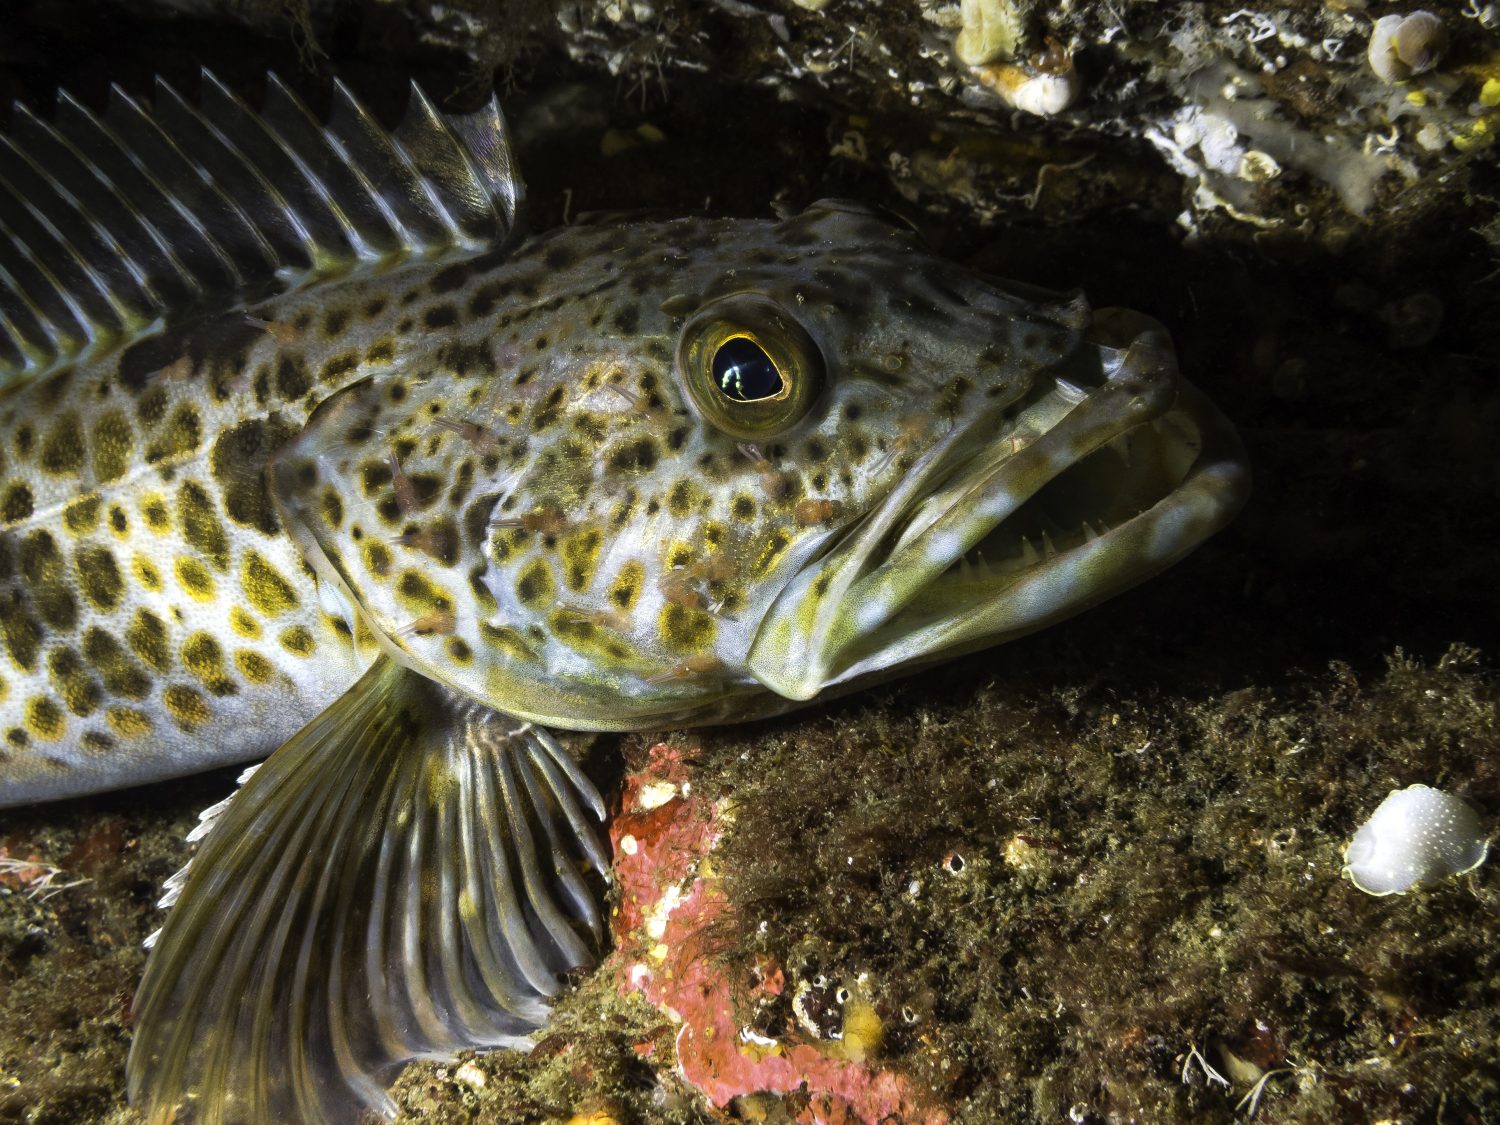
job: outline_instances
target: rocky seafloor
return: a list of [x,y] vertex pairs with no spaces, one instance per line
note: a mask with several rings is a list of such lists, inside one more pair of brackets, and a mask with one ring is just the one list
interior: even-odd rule
[[[1214,3],[719,3],[126,0],[13,5],[0,54],[0,92],[43,107],[61,86],[99,105],[111,80],[143,92],[157,71],[190,89],[204,63],[250,91],[270,67],[316,95],[336,73],[394,117],[410,77],[459,106],[499,85],[515,128],[536,230],[586,211],[644,208],[754,215],[832,195],[853,196],[915,226],[939,251],[987,271],[1149,312],[1172,328],[1186,373],[1241,426],[1257,481],[1243,517],[1193,557],[1151,583],[1060,627],[884,689],[762,724],[594,739],[588,762],[617,797],[617,948],[600,971],[575,982],[535,1052],[408,1067],[394,1088],[404,1121],[934,1121],[1500,1121],[1500,875],[1495,862],[1415,895],[1372,899],[1340,877],[1342,847],[1390,789],[1421,782],[1466,795],[1495,827],[1500,798],[1496,711],[1500,265],[1500,12],[1479,2],[1433,7],[1441,29],[1403,47],[1429,69],[1392,83],[1368,57],[1378,20],[1416,8],[1346,2],[1246,8]],[[133,993],[161,882],[187,857],[186,828],[233,784],[227,773],[0,816],[0,1122],[129,1121],[122,1076]]]

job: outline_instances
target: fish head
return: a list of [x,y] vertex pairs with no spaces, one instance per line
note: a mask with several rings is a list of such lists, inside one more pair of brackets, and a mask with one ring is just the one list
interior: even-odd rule
[[[486,285],[503,293],[424,351],[408,341],[395,367],[335,394],[273,468],[274,491],[313,567],[346,595],[383,645],[414,666],[495,706],[563,726],[595,728],[706,721],[764,713],[1002,641],[1067,616],[1165,567],[1229,519],[1246,492],[1244,461],[1229,424],[1179,378],[1167,334],[1151,319],[997,281],[927,253],[914,237],[858,206],[830,200],[786,221],[700,220],[563,229],[534,242],[488,277],[468,280],[466,308],[481,308]],[[442,356],[461,346],[484,357],[461,372]]]

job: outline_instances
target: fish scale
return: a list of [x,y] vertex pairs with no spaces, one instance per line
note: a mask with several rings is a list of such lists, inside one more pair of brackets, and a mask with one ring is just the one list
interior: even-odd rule
[[[258,113],[208,77],[198,106],[165,89],[152,110],[118,94],[101,120],[66,100],[56,127],[24,113],[18,141],[37,201],[0,193],[0,301],[9,379],[0,392],[0,806],[108,788],[236,761],[267,758],[206,822],[192,864],[169,885],[169,912],[137,996],[130,1093],[157,1120],[348,1122],[394,1109],[383,1089],[403,1060],[528,1042],[567,973],[596,959],[604,942],[602,798],[548,729],[633,730],[771,715],[1027,633],[1125,589],[1179,558],[1228,520],[1244,500],[1248,478],[1234,430],[1179,374],[1166,332],[1147,316],[1002,283],[940,259],[860,205],[826,200],[787,220],[628,219],[571,226],[511,245],[520,190],[497,109],[444,118],[418,93],[404,123],[385,134],[342,87],[321,126],[274,80]],[[99,138],[111,133],[161,155],[160,182]],[[208,188],[186,201],[168,168]]]

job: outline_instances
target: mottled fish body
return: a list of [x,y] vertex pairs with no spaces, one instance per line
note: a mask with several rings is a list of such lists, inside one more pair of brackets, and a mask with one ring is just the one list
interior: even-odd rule
[[[785,222],[696,219],[571,226],[501,251],[520,195],[497,112],[444,120],[424,100],[391,138],[342,91],[333,121],[317,126],[280,87],[257,115],[209,82],[201,112],[164,93],[154,113],[216,126],[180,137],[175,151],[219,196],[189,205],[170,182],[131,188],[119,154],[86,160],[88,127],[27,165],[49,189],[16,220],[0,309],[10,334],[12,384],[0,394],[5,459],[0,469],[1,804],[44,799],[272,755],[218,816],[184,877],[141,986],[131,1092],[163,1121],[344,1121],[391,1108],[382,1088],[399,1062],[476,1045],[525,1045],[566,970],[592,962],[601,942],[599,796],[545,728],[624,730],[762,716],[999,642],[1063,618],[1171,564],[1228,520],[1246,494],[1244,460],[1229,424],[1178,375],[1167,334],[1148,317],[1009,286],[939,259],[859,206],[826,201]],[[115,107],[104,121],[159,145],[148,111]],[[38,277],[42,241],[70,264]]]

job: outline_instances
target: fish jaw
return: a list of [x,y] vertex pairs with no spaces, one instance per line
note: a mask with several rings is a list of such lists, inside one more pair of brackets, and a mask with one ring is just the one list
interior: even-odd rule
[[1229,421],[1179,374],[1170,340],[1162,326],[1142,314],[1103,308],[1094,314],[1086,351],[1098,362],[1093,372],[1064,371],[1037,380],[1043,386],[1012,419],[991,413],[976,419],[930,448],[881,507],[788,581],[766,612],[750,649],[746,666],[759,683],[787,699],[802,700],[1013,639],[1084,610],[1164,570],[1229,522],[1248,498],[1250,476],[1243,449]]

